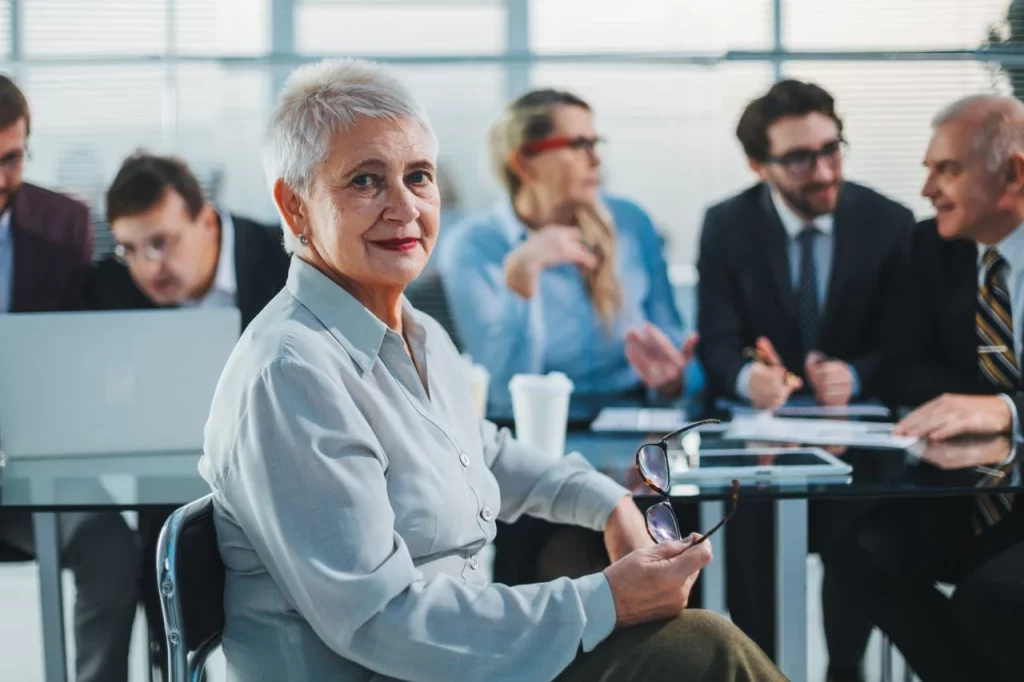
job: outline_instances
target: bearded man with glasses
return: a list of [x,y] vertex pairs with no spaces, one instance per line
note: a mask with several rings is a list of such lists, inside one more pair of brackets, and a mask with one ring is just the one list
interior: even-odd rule
[[[787,79],[745,107],[736,134],[759,183],[707,210],[700,240],[698,299],[699,355],[705,367],[711,400],[721,398],[748,402],[761,409],[777,409],[798,392],[822,405],[839,405],[878,396],[883,338],[914,218],[907,208],[864,186],[844,180],[843,166],[846,144],[833,96],[817,85]],[[766,503],[763,510],[749,511],[728,533],[730,609],[736,623],[769,653],[775,651],[772,507]],[[827,559],[823,605],[830,656],[830,680],[859,680],[870,624],[830,586],[827,541],[858,512],[856,502],[812,505],[810,547]]]

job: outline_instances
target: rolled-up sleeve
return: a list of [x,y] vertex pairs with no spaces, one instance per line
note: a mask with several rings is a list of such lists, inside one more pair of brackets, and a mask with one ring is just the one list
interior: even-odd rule
[[[469,585],[444,573],[427,580],[417,569],[401,536],[395,531],[385,475],[388,464],[364,415],[339,383],[313,367],[291,359],[277,359],[263,370],[247,393],[239,422],[233,431],[226,464],[215,481],[226,508],[245,533],[286,598],[331,650],[379,674],[399,679],[436,680],[551,680],[572,661],[580,647],[592,648],[613,629],[615,617],[609,586],[601,574],[518,587]],[[550,494],[554,516],[584,520],[595,526],[613,490],[579,464],[549,478],[504,465],[517,509],[545,508],[536,500]]]
[[482,421],[482,437],[486,461],[498,482],[502,501],[499,519],[512,522],[524,514],[559,523],[575,525],[602,531],[613,508],[625,496],[630,494],[628,490],[597,470],[579,454],[575,453],[555,460],[540,450],[516,440],[507,429],[500,429],[488,421]]

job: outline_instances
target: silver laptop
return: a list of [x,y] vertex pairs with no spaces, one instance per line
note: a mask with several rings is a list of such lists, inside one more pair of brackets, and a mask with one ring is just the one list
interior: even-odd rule
[[189,310],[16,314],[0,315],[0,446],[9,458],[202,450],[204,427],[219,376],[239,335],[240,319],[237,309],[193,309]]

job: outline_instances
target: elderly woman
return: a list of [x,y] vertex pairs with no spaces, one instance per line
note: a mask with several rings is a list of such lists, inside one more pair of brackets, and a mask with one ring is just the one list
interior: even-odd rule
[[[759,649],[729,623],[711,614],[684,610],[692,582],[711,556],[708,545],[682,541],[653,545],[627,492],[574,456],[554,461],[475,417],[464,363],[439,324],[408,306],[402,291],[422,271],[438,235],[437,142],[427,118],[402,85],[378,64],[342,60],[303,67],[291,75],[269,125],[265,166],[284,225],[285,247],[294,254],[286,286],[245,331],[224,370],[211,408],[201,472],[213,489],[218,543],[227,569],[223,647],[231,679],[248,682],[371,680],[595,680],[608,673],[620,680],[638,679],[642,668],[676,679],[782,679]],[[478,554],[495,533],[495,521],[526,513],[603,530],[615,562],[601,574],[515,588],[486,583]]]
[[574,94],[544,88],[529,92],[512,102],[490,131],[491,163],[508,196],[489,211],[465,220],[448,235],[439,262],[458,331],[468,352],[491,372],[489,414],[504,417],[511,409],[508,381],[514,374],[562,371],[575,383],[574,397],[591,398],[592,403],[628,395],[655,401],[700,391],[704,382],[700,366],[693,360],[696,336],[687,337],[673,298],[660,238],[645,210],[629,200],[601,195],[599,138],[590,106]]

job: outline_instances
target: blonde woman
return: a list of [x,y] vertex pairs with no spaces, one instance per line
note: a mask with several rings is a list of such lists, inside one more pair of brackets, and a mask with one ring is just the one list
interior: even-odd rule
[[487,214],[468,219],[454,228],[439,263],[458,330],[468,352],[491,371],[490,410],[495,416],[509,413],[508,380],[517,373],[565,372],[575,384],[575,396],[614,396],[633,393],[670,398],[698,390],[704,384],[699,367],[692,360],[696,337],[684,338],[683,323],[675,306],[659,237],[646,213],[631,201],[603,196],[600,191],[600,158],[596,149],[599,139],[589,105],[571,93],[546,89],[529,92],[511,104],[490,133],[490,153],[495,170],[509,196]]

